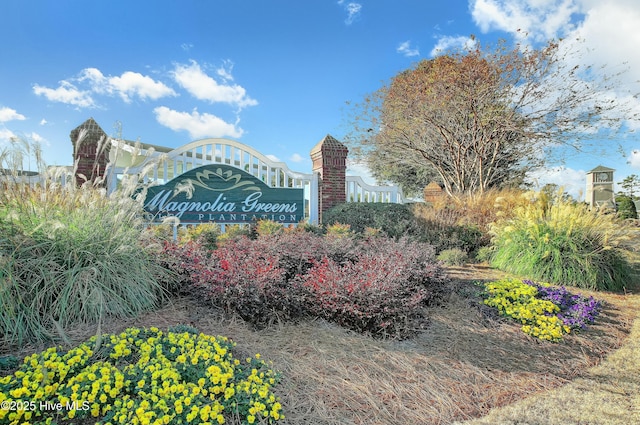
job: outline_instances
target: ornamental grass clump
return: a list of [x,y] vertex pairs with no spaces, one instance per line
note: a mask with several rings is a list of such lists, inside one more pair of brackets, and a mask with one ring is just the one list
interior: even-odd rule
[[[11,344],[18,344],[26,340],[44,340],[64,335],[64,329],[75,323],[99,322],[106,316],[133,316],[142,311],[154,308],[163,297],[163,290],[157,281],[166,273],[153,259],[150,250],[140,242],[145,226],[141,196],[135,196],[136,182],[124,183],[120,189],[108,196],[98,181],[76,186],[74,172],[62,168],[48,169],[41,165],[41,181],[37,186],[25,184],[20,169],[25,153],[18,150],[0,152],[0,169],[4,169],[0,197],[0,341]],[[36,153],[36,162],[41,163]],[[64,179],[70,184],[61,184]]]
[[627,286],[632,275],[632,269],[626,257],[627,243],[638,236],[638,231],[612,214],[589,210],[586,205],[577,204],[559,197],[551,201],[543,194],[535,194],[526,205],[517,207],[511,212],[509,218],[498,220],[492,227],[494,249],[491,256],[492,266],[512,273],[529,276],[539,280],[591,289],[608,290],[619,290]]
[[555,342],[561,340],[564,335],[577,330],[585,329],[587,324],[593,323],[601,308],[601,303],[591,297],[587,298],[580,295],[574,295],[570,293],[563,287],[559,288],[546,284],[537,283],[527,280],[507,279],[484,284],[484,290],[485,304],[498,310],[500,314],[514,319],[522,323],[522,332],[540,339]]
[[189,423],[212,424],[238,423],[243,424],[270,424],[284,418],[282,407],[272,390],[280,378],[258,355],[241,359],[233,357],[235,344],[225,337],[217,337],[189,332],[163,332],[155,328],[143,329],[131,328],[119,334],[102,335],[99,342],[96,337],[66,352],[55,348],[26,357],[16,373],[0,378],[0,424],[79,422],[90,421],[104,425],[127,424],[185,424]]

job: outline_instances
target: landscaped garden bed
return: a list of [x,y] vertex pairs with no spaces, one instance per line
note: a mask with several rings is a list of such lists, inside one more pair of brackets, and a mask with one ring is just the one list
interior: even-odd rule
[[[589,370],[624,343],[637,315],[638,296],[627,294],[625,277],[635,278],[617,246],[584,245],[592,257],[603,250],[617,261],[615,270],[602,261],[600,271],[612,273],[606,288],[623,288],[620,293],[594,292],[595,285],[558,287],[520,280],[477,263],[448,268],[438,261],[435,247],[417,234],[386,237],[384,230],[367,228],[357,235],[346,225],[328,225],[326,235],[309,225],[287,230],[272,223],[260,223],[254,231],[236,229],[224,235],[196,230],[178,244],[149,236],[130,193],[119,200],[85,188],[59,191],[2,193],[0,213],[0,276],[2,284],[0,298],[0,401],[7,403],[0,424],[186,423],[393,424],[422,423],[444,424],[477,418],[495,409],[589,376]],[[522,213],[525,221],[542,220],[543,225],[502,226],[505,234],[523,245],[553,239],[557,249],[533,258],[546,261],[544,273],[556,272],[563,241],[570,241],[560,219]],[[444,237],[440,248],[478,254],[487,238],[469,238],[481,230],[460,223],[464,217],[447,212],[447,222],[426,238]],[[566,276],[579,280],[578,260]],[[611,239],[586,237],[585,242],[605,242]],[[488,260],[500,259],[501,251],[491,251]],[[442,218],[434,213],[427,223]],[[496,239],[508,248],[507,238]],[[630,399],[624,395],[620,407]]]
[[[108,333],[118,335],[131,327],[169,329],[181,324],[188,324],[206,335],[224,335],[237,344],[233,349],[234,357],[241,361],[260,353],[271,369],[280,373],[280,382],[273,387],[273,394],[280,399],[284,417],[277,423],[301,424],[305,423],[324,424],[344,423],[361,424],[449,423],[481,416],[493,409],[564,385],[586,374],[589,368],[600,363],[607,354],[621,346],[637,313],[634,309],[631,296],[581,291],[586,296],[594,295],[605,302],[602,312],[586,332],[570,333],[561,342],[551,343],[525,334],[518,323],[501,316],[484,304],[477,281],[494,282],[505,276],[482,265],[448,269],[450,281],[443,284],[446,294],[440,303],[425,308],[428,326],[408,340],[372,338],[344,328],[323,319],[302,319],[296,322],[276,323],[261,329],[209,303],[205,304],[196,296],[177,296],[156,311],[143,314],[135,319],[110,319],[103,324],[103,345]],[[94,325],[82,325],[69,330],[69,337],[75,341],[85,341],[97,331]],[[27,346],[11,350],[17,357],[41,351],[37,346]]]

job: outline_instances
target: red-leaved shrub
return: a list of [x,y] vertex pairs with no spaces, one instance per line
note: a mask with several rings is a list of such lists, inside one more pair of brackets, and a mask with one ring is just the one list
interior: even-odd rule
[[177,294],[187,294],[193,291],[193,274],[210,264],[210,252],[201,244],[197,242],[188,242],[182,245],[176,243],[171,241],[164,241],[162,251],[156,255],[156,261],[162,266],[170,272],[168,277],[169,281],[163,282],[163,286],[167,288],[170,293]]
[[215,304],[223,307],[226,311],[237,313],[245,320],[259,327],[263,326],[277,320],[290,320],[302,315],[301,291],[297,288],[298,282],[288,282],[285,276],[285,270],[280,266],[279,257],[264,249],[264,244],[244,237],[227,241],[223,246],[213,251],[209,263],[191,274],[195,286],[205,291],[207,297]]
[[326,256],[341,264],[347,261],[357,261],[357,246],[353,238],[345,238],[341,239],[325,237],[308,232],[299,232],[297,233],[286,233],[268,236],[261,236],[254,242],[261,251],[278,258],[279,266],[285,270],[286,279],[290,280],[301,274],[305,274],[312,265],[314,260],[319,261]]
[[433,257],[433,248],[405,241],[395,242],[387,239],[375,238],[363,243],[357,261],[348,261],[342,264],[326,257],[319,261],[315,261],[313,267],[304,275],[298,277],[307,292],[307,307],[311,313],[356,331],[369,333],[375,336],[386,336],[401,338],[408,336],[416,329],[422,316],[422,309],[438,290],[443,280],[442,270]]
[[378,254],[386,256],[395,262],[396,267],[402,270],[408,282],[427,287],[434,295],[438,293],[442,290],[442,284],[445,279],[445,275],[439,261],[437,261],[435,248],[429,244],[412,241],[406,238],[402,238],[397,241],[389,238],[379,237],[373,237],[361,241],[358,246],[358,256],[365,254]]
[[180,246],[168,243],[161,257],[163,265],[176,273],[180,288],[189,287],[200,296],[230,312],[234,312],[258,328],[277,320],[290,320],[307,315],[322,317],[354,330],[378,336],[404,337],[415,327],[423,306],[439,292],[443,277],[442,270],[434,256],[434,251],[431,246],[403,240],[398,241],[377,237],[357,241],[350,237],[340,238],[324,237],[308,233],[284,233],[263,235],[254,240],[244,237],[231,239],[214,251],[207,251],[195,242]]

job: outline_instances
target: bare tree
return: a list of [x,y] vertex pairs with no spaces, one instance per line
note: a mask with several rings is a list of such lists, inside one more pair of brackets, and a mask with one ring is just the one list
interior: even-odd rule
[[[590,68],[577,65],[570,58],[573,52],[563,52],[558,43],[553,42],[540,49],[500,44],[492,50],[484,49],[479,45],[473,50],[453,52],[420,62],[414,67],[395,76],[390,83],[369,96],[357,107],[353,121],[354,130],[347,140],[353,151],[365,157],[375,156],[384,157],[391,167],[429,167],[436,171],[448,194],[481,191],[521,180],[528,170],[544,164],[551,148],[562,146],[581,149],[590,137],[602,138],[617,133],[627,119],[637,119],[629,105],[612,95],[616,76],[604,76]],[[628,99],[635,99],[635,95],[628,93]]]

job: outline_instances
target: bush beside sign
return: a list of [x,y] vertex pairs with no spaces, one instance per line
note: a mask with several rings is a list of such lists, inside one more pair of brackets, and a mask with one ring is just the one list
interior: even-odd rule
[[[250,223],[262,219],[267,219],[283,223],[297,223],[304,219],[304,188],[272,188],[263,181],[247,172],[231,166],[219,164],[211,164],[192,169],[163,185],[149,187],[143,208],[157,219],[175,215],[181,222],[196,223],[212,222],[225,223]],[[191,188],[191,193],[184,191],[185,186]]]

